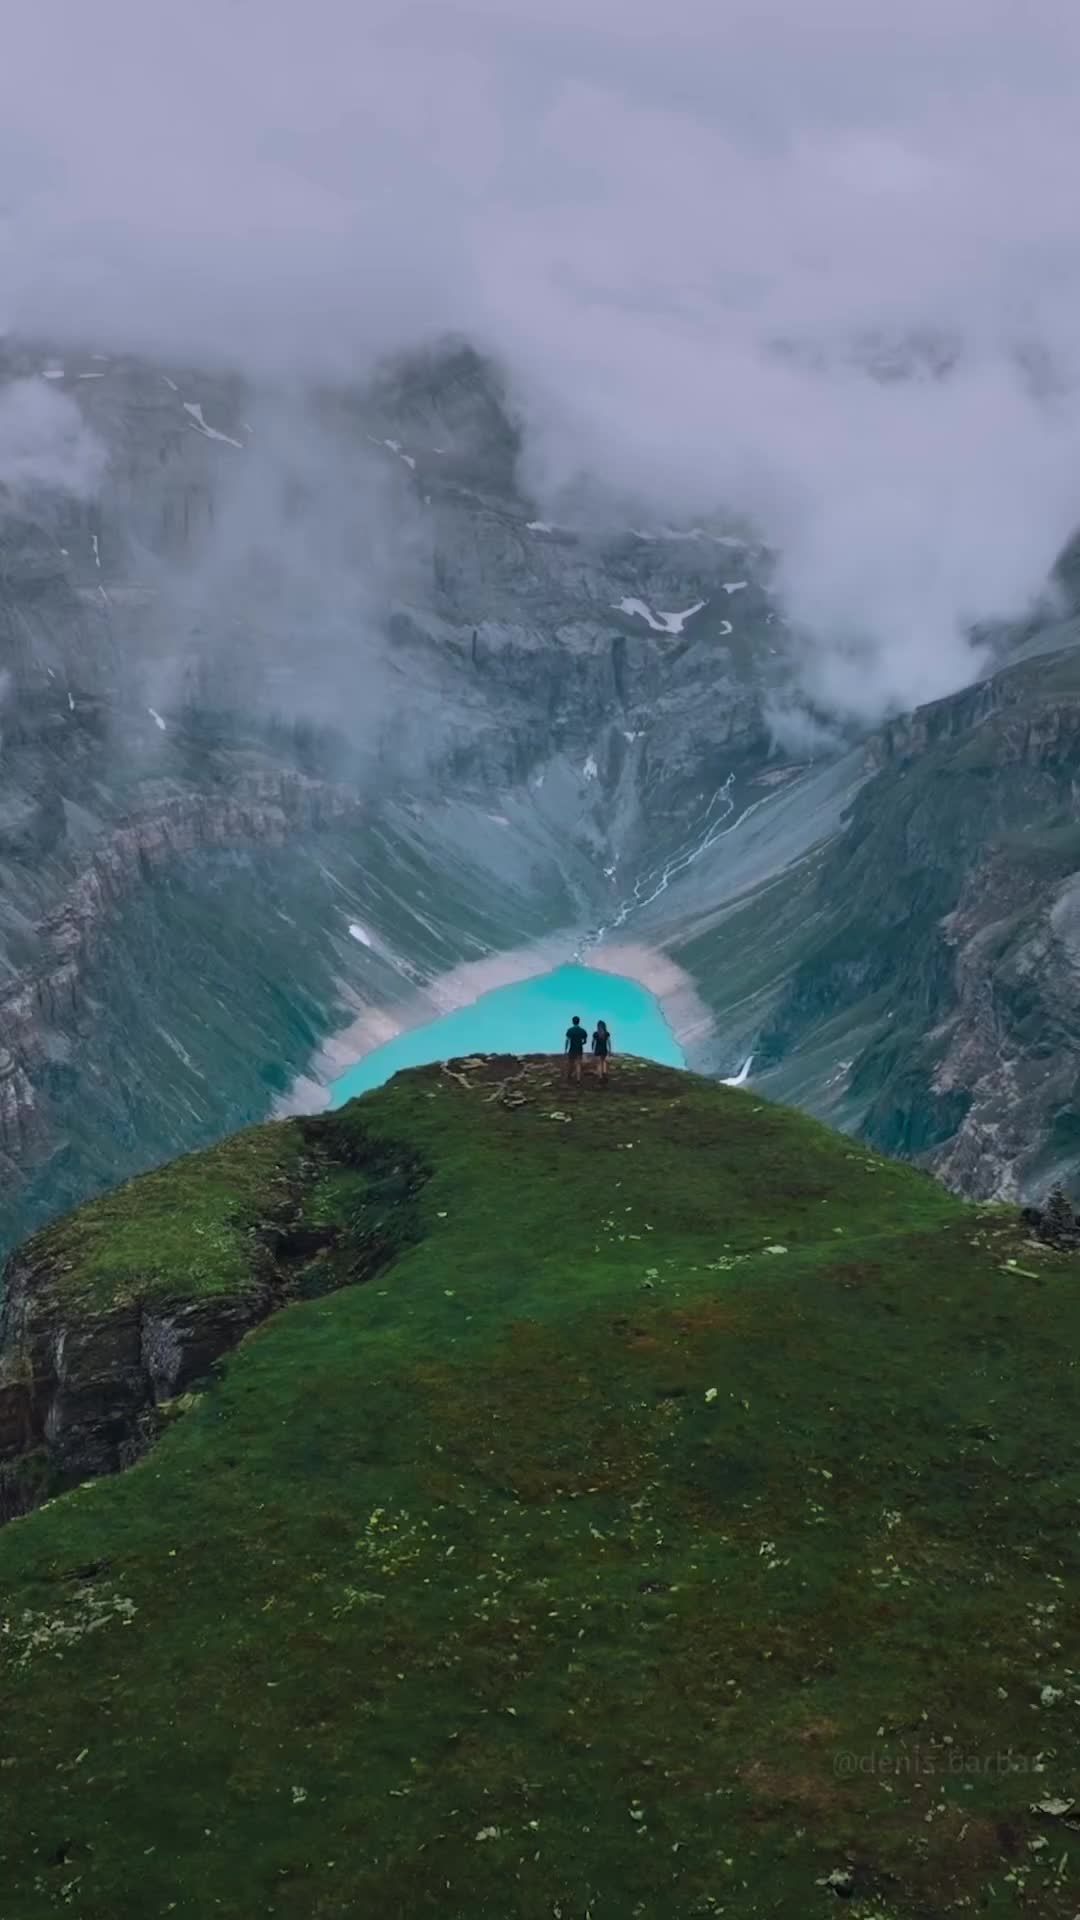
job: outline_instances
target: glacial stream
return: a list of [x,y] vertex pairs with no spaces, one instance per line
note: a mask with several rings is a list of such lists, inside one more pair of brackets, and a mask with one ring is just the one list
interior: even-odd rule
[[580,965],[568,964],[547,973],[487,992],[473,1003],[403,1033],[364,1056],[330,1085],[332,1107],[383,1084],[400,1069],[478,1052],[561,1054],[566,1029],[576,1013],[592,1034],[597,1018],[605,1019],[612,1034],[616,1066],[618,1053],[631,1053],[673,1066],[684,1066],[684,1056],[653,995],[636,981]]

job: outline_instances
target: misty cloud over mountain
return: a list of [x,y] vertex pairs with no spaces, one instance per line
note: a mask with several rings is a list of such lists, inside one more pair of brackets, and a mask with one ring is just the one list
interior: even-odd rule
[[[1078,521],[1080,284],[1073,204],[1080,152],[1080,19],[1062,3],[1020,12],[1002,0],[857,6],[851,1],[644,5],[442,1],[409,6],[329,0],[196,0],[167,16],[134,0],[48,0],[8,21],[0,94],[0,322],[7,330],[236,370],[276,389],[364,378],[380,357],[455,331],[498,357],[524,428],[522,475],[552,520],[587,492],[633,523],[747,516],[778,555],[775,583],[797,636],[800,687],[820,709],[862,721],[950,690],[976,670],[971,625],[1021,615],[1046,588],[1049,568]],[[102,458],[73,401],[34,382],[7,389],[0,407],[0,484],[95,486]],[[259,547],[274,517],[266,465],[224,522]],[[354,591],[377,599],[386,546],[372,540],[370,567]],[[215,563],[237,592],[245,570],[219,543]]]
[[18,503],[37,490],[62,489],[81,497],[94,493],[107,464],[104,444],[87,423],[78,405],[67,395],[46,386],[42,380],[27,378],[12,381],[0,390],[0,502]]

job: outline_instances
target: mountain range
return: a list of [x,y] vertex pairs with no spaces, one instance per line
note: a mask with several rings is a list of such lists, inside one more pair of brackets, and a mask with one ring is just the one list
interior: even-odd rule
[[694,1069],[736,1075],[982,1197],[1036,1198],[1080,1162],[1075,986],[1080,956],[1080,667],[1068,553],[1045,613],[994,637],[987,678],[858,738],[798,701],[798,645],[774,583],[774,557],[734,515],[697,525],[639,525],[584,485],[557,520],[542,517],[512,396],[495,366],[463,342],[444,342],[355,385],[270,391],[230,374],[7,339],[0,356],[0,394],[19,399],[19,460],[0,465],[0,1236],[4,1244],[120,1178],[307,1100],[354,1037],[433,1013],[498,970],[585,955],[655,983]]

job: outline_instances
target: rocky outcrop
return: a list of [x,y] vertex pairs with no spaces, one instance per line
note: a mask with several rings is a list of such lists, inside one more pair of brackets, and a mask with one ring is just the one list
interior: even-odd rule
[[1023,1209],[1021,1215],[1024,1224],[1038,1241],[1062,1251],[1075,1251],[1080,1245],[1080,1223],[1066,1195],[1059,1185],[1051,1190],[1045,1208],[1029,1207]]
[[42,1282],[41,1271],[16,1265],[7,1275],[9,1309],[0,1328],[5,1354],[0,1363],[0,1521],[26,1509],[24,1460],[45,1455],[50,1483],[59,1487],[114,1470],[137,1458],[156,1431],[155,1410],[208,1372],[213,1363],[288,1296],[268,1284],[194,1302],[163,1302],[153,1311],[140,1302],[76,1318],[58,1308],[44,1308],[36,1298]]
[[866,764],[874,771],[901,765],[936,749],[965,744],[973,765],[1045,765],[1075,757],[1080,736],[1080,692],[1069,673],[1062,674],[1057,656],[1006,668],[992,678],[894,719],[881,729],[865,746]]
[[[992,681],[892,723],[872,749],[877,770],[859,788],[842,829],[784,891],[768,893],[772,939],[767,956],[777,987],[758,1032],[746,1037],[760,1085],[857,1131],[883,1150],[918,1158],[959,1190],[979,1198],[1036,1199],[1058,1180],[1075,1183],[1080,1153],[1080,931],[1080,655],[1071,648],[1008,667]],[[752,908],[724,923],[722,935],[737,955],[749,947]]]
[[[205,1236],[203,1188],[221,1180],[221,1159],[203,1153],[135,1181],[109,1198],[104,1215],[77,1214],[30,1242],[6,1263],[0,1312],[0,1522],[27,1510],[53,1491],[130,1464],[149,1447],[175,1403],[254,1327],[292,1300],[367,1281],[420,1231],[412,1203],[427,1174],[415,1152],[386,1141],[368,1141],[361,1129],[328,1117],[287,1122],[274,1129],[264,1171],[253,1189],[243,1164],[244,1138],[221,1149],[240,1170],[213,1235],[220,1280],[200,1285],[186,1249]],[[346,1212],[323,1208],[316,1222],[305,1219],[305,1203],[327,1177],[346,1173],[353,1184],[338,1186]],[[153,1225],[165,1207],[171,1216],[190,1207],[190,1232],[165,1249]],[[133,1255],[128,1223],[145,1212],[149,1223],[143,1255]]]

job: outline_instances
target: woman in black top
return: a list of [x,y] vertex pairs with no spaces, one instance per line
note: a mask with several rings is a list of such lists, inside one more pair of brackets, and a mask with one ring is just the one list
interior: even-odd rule
[[601,1081],[608,1081],[608,1060],[612,1051],[611,1036],[604,1020],[598,1020],[596,1029],[592,1037],[592,1052],[596,1060],[597,1072]]

